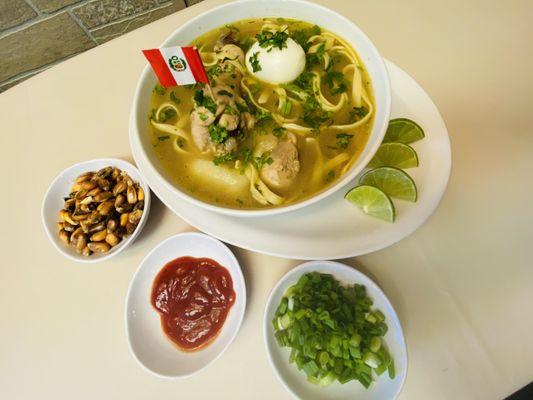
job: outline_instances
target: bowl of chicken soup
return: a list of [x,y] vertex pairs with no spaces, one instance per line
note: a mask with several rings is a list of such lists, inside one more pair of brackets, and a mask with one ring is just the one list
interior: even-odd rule
[[235,216],[256,216],[286,213],[317,202],[343,188],[358,175],[368,163],[381,143],[388,124],[391,101],[389,78],[382,59],[374,45],[354,23],[328,8],[299,0],[255,1],[245,0],[223,5],[198,16],[178,28],[160,47],[193,45],[197,48],[210,83],[163,88],[148,64],[143,71],[136,88],[131,114],[130,135],[141,148],[136,152],[159,181],[182,199],[209,210]]

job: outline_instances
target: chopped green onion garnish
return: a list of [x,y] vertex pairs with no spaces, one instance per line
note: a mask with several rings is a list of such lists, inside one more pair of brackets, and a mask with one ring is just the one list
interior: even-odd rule
[[395,373],[392,360],[384,345],[383,337],[387,331],[384,314],[378,310],[371,310],[372,303],[363,285],[342,286],[331,274],[310,273],[301,276],[296,284],[288,288],[277,309],[272,323],[278,345],[291,348],[289,362],[294,364],[307,375],[308,381],[319,386],[328,386],[336,380],[342,384],[356,379],[367,389],[373,381],[373,375],[382,375],[386,370],[393,378]]

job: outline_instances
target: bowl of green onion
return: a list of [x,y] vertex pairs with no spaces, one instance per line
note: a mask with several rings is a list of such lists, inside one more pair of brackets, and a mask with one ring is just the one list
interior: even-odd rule
[[398,316],[384,293],[370,278],[353,268],[341,263],[329,261],[311,261],[300,265],[287,273],[272,290],[266,306],[264,317],[264,339],[270,363],[284,386],[294,397],[307,400],[322,399],[334,400],[355,399],[362,400],[395,399],[401,391],[407,373],[407,353],[405,341]]

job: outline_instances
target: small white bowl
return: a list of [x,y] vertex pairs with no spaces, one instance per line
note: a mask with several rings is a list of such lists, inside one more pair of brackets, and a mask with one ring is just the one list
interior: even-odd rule
[[[227,246],[218,240],[204,234],[191,232],[178,234],[163,241],[150,252],[141,263],[130,283],[125,306],[125,316],[126,332],[130,351],[143,368],[161,378],[183,378],[193,375],[209,365],[222,355],[235,338],[243,320],[246,302],[245,282],[239,263]],[[204,257],[213,259],[228,270],[232,278],[236,299],[220,332],[213,342],[203,349],[193,352],[180,351],[165,335],[161,327],[160,316],[152,306],[150,299],[153,281],[160,270],[170,261],[183,256]]]
[[[396,399],[402,388],[406,377],[407,369],[407,350],[400,322],[396,313],[386,296],[382,291],[370,278],[353,268],[341,263],[329,261],[310,261],[296,267],[283,276],[272,291],[267,302],[264,315],[264,338],[269,360],[279,379],[288,391],[296,398],[311,400],[391,400]],[[331,274],[343,284],[352,284],[356,283],[364,285],[368,295],[373,301],[372,308],[381,310],[385,316],[385,321],[388,327],[384,340],[393,358],[396,372],[395,378],[391,380],[386,373],[376,379],[367,390],[358,382],[352,381],[343,385],[336,382],[325,388],[318,387],[308,382],[304,372],[297,369],[295,364],[289,364],[289,357],[290,351],[286,348],[281,348],[277,345],[271,321],[283,295],[288,288],[297,282],[300,276],[310,272],[317,272]]]
[[[132,244],[135,239],[140,233],[146,222],[148,217],[150,206],[150,190],[147,184],[143,182],[140,172],[131,164],[125,161],[118,159],[109,158],[107,159],[98,159],[86,161],[79,163],[67,168],[58,175],[50,185],[43,200],[41,212],[41,219],[48,237],[56,249],[66,257],[72,260],[83,263],[94,263],[106,260],[116,255]],[[93,254],[87,257],[77,253],[72,247],[66,245],[60,240],[57,229],[57,224],[59,221],[58,212],[64,207],[64,197],[68,196],[75,179],[80,175],[86,172],[92,171],[96,171],[107,166],[113,166],[125,171],[134,181],[139,182],[145,194],[144,207],[143,214],[139,223],[134,232],[108,252],[101,254]]]

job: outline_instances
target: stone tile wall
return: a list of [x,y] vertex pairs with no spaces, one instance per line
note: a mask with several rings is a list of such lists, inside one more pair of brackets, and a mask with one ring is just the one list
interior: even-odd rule
[[202,0],[0,0],[0,93],[43,70],[74,55],[96,46],[162,17],[197,3]]

